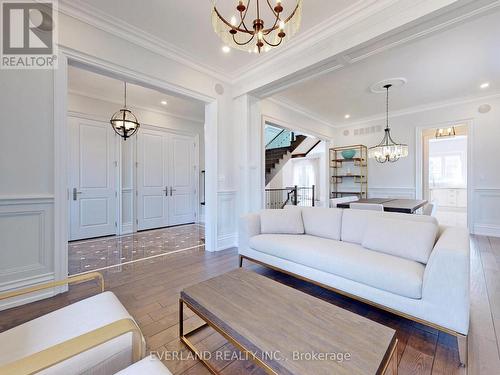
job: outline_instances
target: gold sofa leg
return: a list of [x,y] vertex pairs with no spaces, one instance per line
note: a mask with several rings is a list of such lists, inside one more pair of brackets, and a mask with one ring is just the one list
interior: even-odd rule
[[467,367],[468,361],[468,336],[466,335],[457,335],[457,337],[459,353],[460,366],[465,367]]

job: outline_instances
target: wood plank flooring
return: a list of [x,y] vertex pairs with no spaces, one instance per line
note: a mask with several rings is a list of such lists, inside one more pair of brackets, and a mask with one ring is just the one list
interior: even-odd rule
[[[106,289],[114,292],[138,322],[146,338],[148,350],[157,353],[175,375],[209,374],[206,370],[178,340],[178,298],[180,290],[185,287],[228,271],[237,267],[237,250],[233,249],[215,253],[195,249],[122,266],[104,271]],[[455,338],[432,329],[338,295],[322,288],[264,268],[247,264],[246,266],[268,277],[301,290],[307,293],[396,329],[399,341],[398,350],[399,374],[465,374],[467,370],[458,367],[458,352]],[[469,365],[466,373],[491,375],[500,374],[500,352],[499,348],[500,318],[500,239],[475,236],[471,240],[472,255],[471,268],[471,328],[469,344]],[[265,374],[262,370],[245,358],[241,358],[240,353],[213,330],[207,328],[198,332],[191,340],[208,352],[213,365],[224,374]],[[0,312],[0,331],[5,330],[53,310],[91,295],[97,292],[97,285],[92,282],[73,286],[68,293],[46,300]],[[190,312],[186,311],[184,316],[186,329],[198,326],[201,321]]]

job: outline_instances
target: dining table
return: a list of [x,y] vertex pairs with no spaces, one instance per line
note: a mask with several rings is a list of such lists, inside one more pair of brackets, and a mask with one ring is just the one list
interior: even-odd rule
[[385,198],[369,198],[365,199],[361,199],[353,202],[338,203],[336,207],[346,209],[350,208],[350,203],[360,203],[375,204],[379,204],[383,205],[385,212],[395,212],[400,213],[413,214],[419,209],[425,206],[428,202],[427,200],[413,199],[386,198]]

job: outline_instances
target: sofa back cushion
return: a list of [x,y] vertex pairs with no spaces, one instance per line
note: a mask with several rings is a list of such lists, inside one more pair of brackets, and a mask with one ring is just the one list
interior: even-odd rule
[[304,229],[306,234],[329,239],[340,240],[341,236],[342,213],[342,209],[334,208],[310,207],[304,207],[302,210],[302,216],[304,225]]
[[261,211],[260,215],[261,233],[264,234],[304,234],[304,227],[302,218],[302,214],[300,209],[285,210],[281,209],[268,209]]
[[362,246],[365,248],[411,260],[425,264],[427,263],[435,243],[439,231],[439,227],[436,223],[428,222],[422,222],[389,218],[380,218],[371,222],[365,231]]
[[362,244],[366,231],[370,225],[381,219],[391,219],[408,221],[413,222],[423,222],[432,223],[437,226],[438,224],[437,220],[431,216],[419,215],[415,215],[399,213],[378,212],[374,211],[345,209],[342,216],[342,221],[341,240],[347,242]]

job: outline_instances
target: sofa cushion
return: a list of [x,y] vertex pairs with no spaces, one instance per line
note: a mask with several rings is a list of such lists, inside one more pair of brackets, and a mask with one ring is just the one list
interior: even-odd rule
[[304,234],[304,227],[302,217],[301,210],[297,209],[290,210],[276,209],[270,209],[266,210],[262,210],[260,214],[261,233],[273,234]]
[[[6,364],[28,356],[116,321],[122,319],[131,317],[127,311],[112,292],[105,292],[72,304],[0,333],[0,365]],[[96,367],[101,368],[95,372],[104,371],[108,373],[114,373],[130,365],[132,358],[132,334],[125,334],[40,372],[40,374],[71,374],[92,373]]]
[[350,242],[360,244],[362,244],[365,234],[365,232],[370,225],[381,219],[391,219],[408,221],[413,222],[422,222],[438,224],[436,218],[430,216],[399,213],[380,212],[365,210],[361,210],[345,209],[342,218],[342,224],[341,237],[342,241]]
[[305,233],[311,235],[336,240],[340,240],[342,216],[342,209],[334,208],[308,207],[304,207],[302,210],[302,215]]
[[427,264],[430,255],[434,246],[438,232],[438,225],[431,222],[418,222],[381,218],[370,223],[364,234],[362,246],[368,249],[385,253]]
[[421,263],[366,249],[359,245],[307,235],[261,234],[250,239],[250,247],[255,250],[329,273],[402,296],[417,299],[422,298],[422,284],[425,267]]

